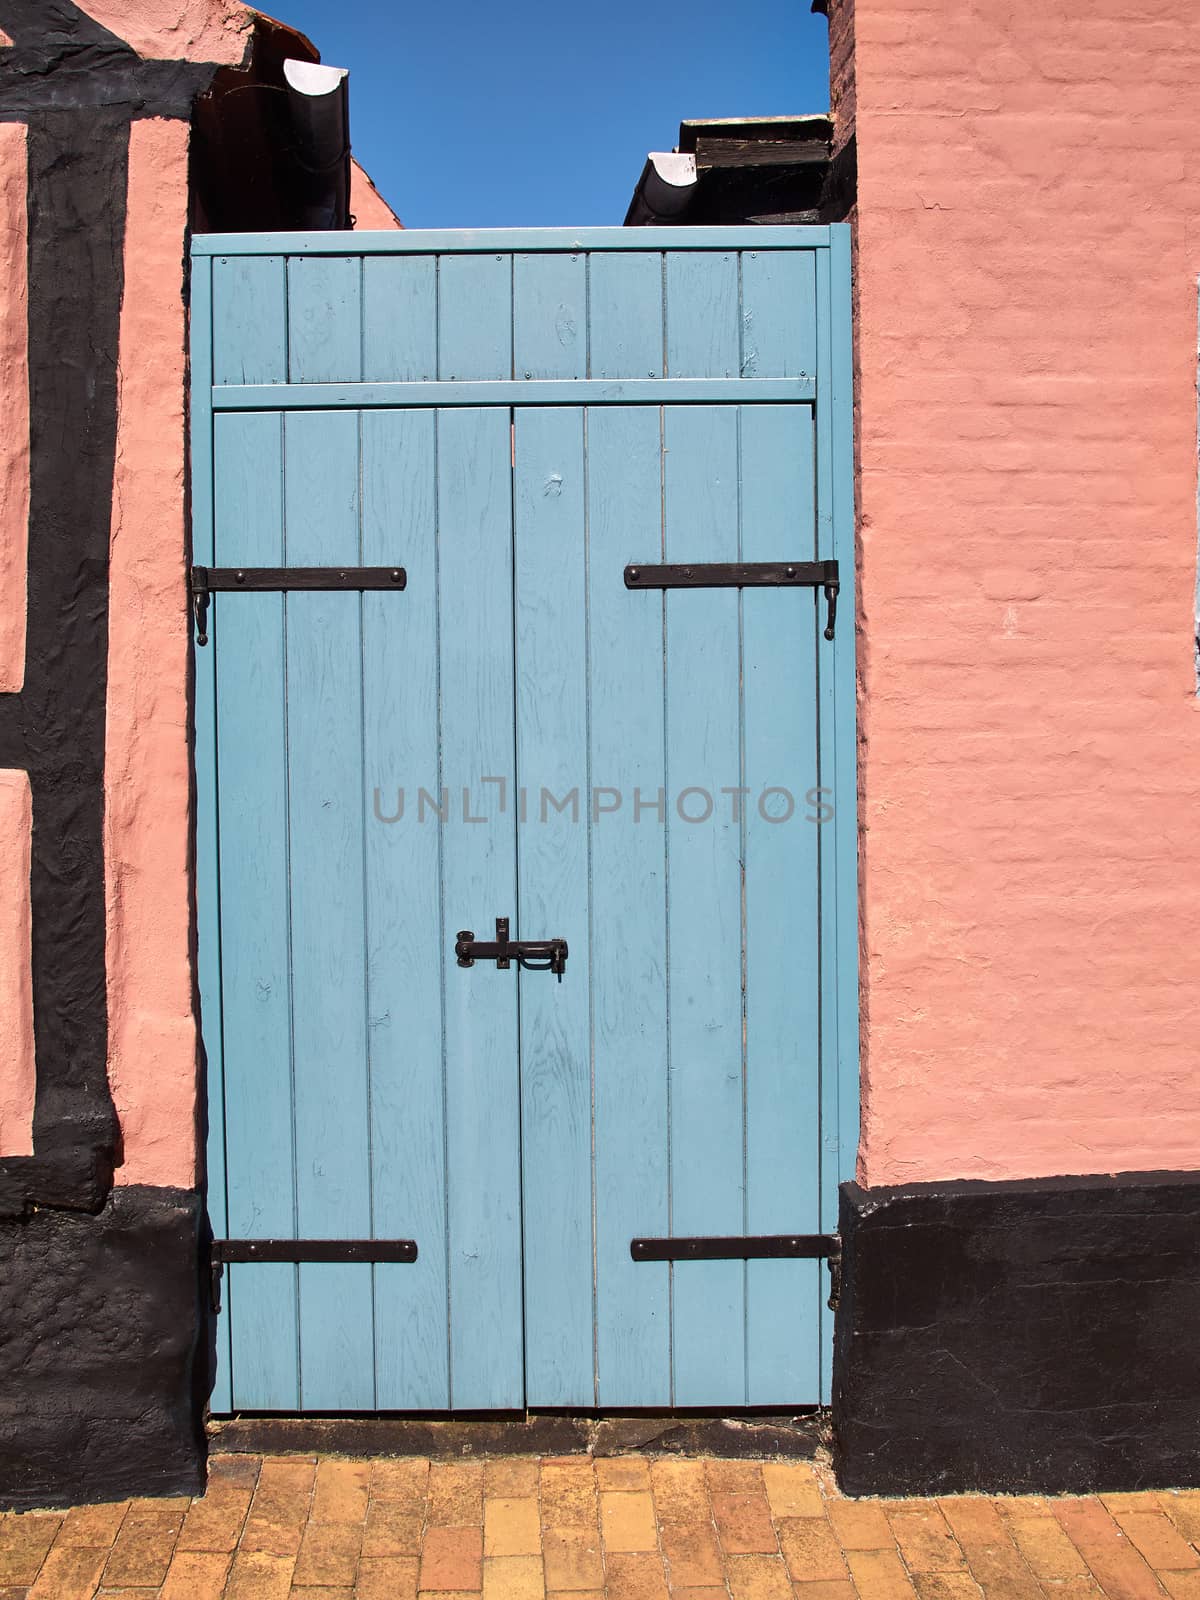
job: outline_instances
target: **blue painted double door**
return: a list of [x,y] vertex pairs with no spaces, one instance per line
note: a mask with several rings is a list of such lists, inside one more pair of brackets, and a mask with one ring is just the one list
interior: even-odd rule
[[[830,1069],[835,647],[824,638],[825,598],[811,589],[630,589],[627,564],[807,560],[830,554],[820,523],[821,446],[813,398],[780,399],[755,376],[810,380],[817,362],[816,272],[811,251],[663,256],[504,253],[444,257],[431,273],[440,302],[422,300],[425,256],[310,259],[279,253],[198,259],[212,296],[198,316],[212,492],[199,503],[196,557],[226,568],[403,566],[403,591],[216,593],[197,665],[198,872],[204,1033],[210,1085],[209,1205],[218,1238],[416,1241],[415,1262],[242,1261],[225,1272],[213,1409],[320,1412],[788,1406],[819,1401],[825,1390],[828,1276],[818,1260],[635,1261],[635,1237],[815,1233],[832,1227],[838,1132]],[[455,960],[459,931],[492,940],[503,916],[514,938],[567,940],[564,974]],[[426,371],[393,366],[367,388],[371,326],[398,351],[441,328]],[[497,346],[497,370],[452,353],[458,314]],[[580,382],[580,403],[563,403],[562,378]]]

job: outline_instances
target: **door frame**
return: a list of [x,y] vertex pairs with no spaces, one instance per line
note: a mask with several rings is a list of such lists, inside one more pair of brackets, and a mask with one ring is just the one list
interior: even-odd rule
[[[818,832],[821,936],[820,1129],[820,1224],[822,1232],[837,1232],[840,1184],[855,1177],[859,1131],[859,910],[856,680],[856,536],[854,498],[851,236],[848,223],[821,226],[451,230],[196,235],[191,246],[190,413],[191,560],[211,565],[214,535],[213,422],[217,409],[249,409],[268,403],[263,390],[246,390],[231,407],[213,388],[213,257],[372,255],[792,249],[813,251],[816,271],[817,369],[815,375],[817,556],[840,563],[839,622],[819,680],[820,782],[843,801]],[[201,1184],[216,1233],[224,1179],[223,1102],[221,1027],[204,1037],[204,1015],[221,1016],[215,748],[212,718],[215,650],[196,651],[193,629],[190,745],[192,766],[191,868],[195,885],[194,939],[207,1143]],[[739,380],[653,380],[615,385],[593,380],[470,382],[471,404],[530,404],[536,391],[545,403],[588,404],[590,392],[621,386],[631,399],[705,399],[716,383],[730,402]],[[822,1402],[831,1398],[832,1313],[822,1307]],[[209,1404],[217,1411],[229,1411],[219,1375]],[[355,384],[367,405],[371,383]],[[679,386],[671,395],[661,392],[672,381]],[[756,383],[766,399],[768,379]]]

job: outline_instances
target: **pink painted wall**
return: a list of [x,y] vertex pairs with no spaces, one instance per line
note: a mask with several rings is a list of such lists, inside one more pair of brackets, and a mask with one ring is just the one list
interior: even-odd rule
[[32,1001],[30,889],[32,818],[31,789],[26,772],[0,769],[0,995],[4,996],[0,1011],[0,1156],[20,1156],[33,1154],[32,1132],[35,1089],[35,1069]]
[[350,211],[354,219],[355,230],[390,230],[402,228],[402,224],[390,206],[378,191],[369,175],[356,159],[351,157]]
[[1034,12],[1009,0],[857,0],[854,17],[833,0],[832,30],[854,29],[853,70],[835,72],[835,108],[856,115],[859,173],[856,255],[861,548],[864,1089],[860,1176],[868,1183],[1200,1167],[1200,718],[1193,667],[1193,598],[1196,578],[1197,278],[1200,265],[1200,13],[1193,0],[1066,0]]
[[145,57],[153,59],[184,59],[234,65],[242,62],[248,47],[255,11],[235,0],[83,0],[82,8],[99,23]]
[[23,687],[25,669],[27,554],[30,483],[30,410],[28,365],[27,212],[27,129],[23,123],[1,123],[0,128],[0,281],[5,286],[0,298],[0,693],[14,693]]
[[130,143],[124,293],[120,333],[119,405],[111,548],[105,788],[105,839],[110,1082],[123,1129],[124,1159],[117,1182],[191,1186],[196,1168],[197,1043],[189,962],[188,814],[189,804],[184,468],[185,324],[183,297],[183,251],[188,202],[186,123],[150,120],[133,123]]

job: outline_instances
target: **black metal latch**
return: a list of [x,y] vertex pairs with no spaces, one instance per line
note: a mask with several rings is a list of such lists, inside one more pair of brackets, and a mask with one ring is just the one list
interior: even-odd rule
[[252,567],[233,568],[194,566],[190,574],[190,587],[198,645],[207,645],[207,614],[212,592],[258,592],[400,590],[406,589],[407,575],[404,567],[290,567],[274,568]]
[[561,938],[537,941],[509,939],[509,918],[500,916],[496,920],[496,942],[477,941],[472,930],[459,931],[456,938],[455,953],[459,967],[472,967],[476,960],[494,960],[498,969],[508,969],[513,961],[528,970],[546,970],[552,972],[561,982],[568,953],[567,941]]
[[221,1312],[221,1283],[225,1263],[295,1263],[312,1262],[335,1263],[414,1263],[418,1258],[417,1241],[406,1239],[370,1239],[362,1240],[213,1238],[210,1248],[210,1286],[212,1311]]
[[630,1247],[631,1258],[638,1262],[651,1262],[772,1259],[827,1259],[831,1276],[829,1307],[837,1309],[841,1284],[841,1240],[838,1234],[810,1235],[704,1236],[686,1236],[632,1239]]
[[635,563],[625,566],[624,577],[626,587],[632,589],[654,589],[743,587],[806,587],[823,589],[827,605],[827,613],[824,637],[833,641],[840,583],[838,562],[834,560],[816,561],[646,565]]

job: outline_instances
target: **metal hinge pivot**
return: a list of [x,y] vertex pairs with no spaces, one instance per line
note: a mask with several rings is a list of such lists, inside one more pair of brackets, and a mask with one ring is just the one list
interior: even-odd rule
[[840,1299],[841,1277],[841,1240],[838,1234],[805,1235],[708,1236],[636,1238],[631,1241],[630,1254],[635,1262],[651,1262],[780,1259],[827,1259],[831,1275],[830,1308],[835,1310]]
[[190,588],[198,645],[207,645],[207,614],[212,592],[283,592],[404,590],[408,582],[404,567],[214,567],[194,566],[190,573]]
[[836,560],[801,562],[704,563],[653,565],[635,563],[625,566],[624,577],[626,587],[632,589],[688,589],[734,587],[799,587],[822,588],[827,602],[827,612],[824,636],[828,641],[834,638],[837,602],[840,585],[839,566]]

